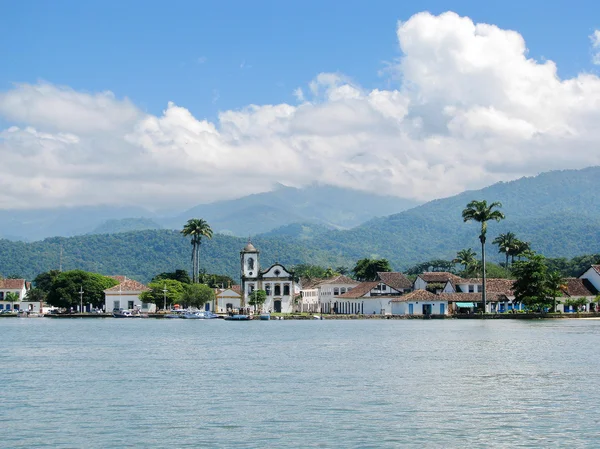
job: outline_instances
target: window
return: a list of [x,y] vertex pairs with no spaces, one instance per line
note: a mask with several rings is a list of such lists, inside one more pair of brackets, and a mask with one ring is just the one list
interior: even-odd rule
[[249,284],[248,289],[249,293],[252,293],[253,292],[255,288],[254,284]]
[[274,272],[275,276],[279,276],[281,274],[280,270],[276,269]]
[[247,260],[248,271],[249,270],[253,270],[254,268],[254,259],[251,257],[250,256]]
[[334,297],[335,296],[339,295],[339,288],[335,287],[334,290],[333,295],[334,293]]
[[265,287],[265,291],[267,296],[270,296],[271,294],[271,284],[266,284]]
[[475,286],[473,285],[469,285],[468,288],[468,292],[470,293],[474,293],[475,291]]
[[0,292],[0,300],[4,300],[4,292]]
[[0,304],[0,310],[3,310],[4,309],[4,305],[2,304]]
[[148,303],[142,303],[142,310],[148,310]]
[[119,310],[120,308],[120,300],[117,300],[113,301],[113,310]]
[[284,284],[283,291],[283,295],[290,295],[290,288],[289,284]]
[[134,301],[128,301],[128,309],[134,309]]
[[280,284],[275,284],[274,289],[274,295],[277,296],[281,295],[281,288]]
[[340,287],[340,293],[342,294],[346,292],[346,288],[342,287],[341,289]]

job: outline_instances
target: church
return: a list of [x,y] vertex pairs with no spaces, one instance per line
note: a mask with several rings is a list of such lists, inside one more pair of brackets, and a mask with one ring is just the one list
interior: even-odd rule
[[244,307],[251,307],[248,305],[249,297],[254,290],[264,290],[266,293],[266,300],[262,308],[263,312],[289,313],[293,312],[295,292],[300,289],[294,281],[293,272],[286,269],[283,265],[276,263],[265,270],[261,270],[259,258],[259,251],[249,242],[240,253],[241,271],[241,288]]

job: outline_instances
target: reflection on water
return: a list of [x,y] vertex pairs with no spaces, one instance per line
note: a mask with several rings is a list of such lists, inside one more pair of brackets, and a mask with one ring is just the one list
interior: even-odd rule
[[225,322],[221,320],[96,320],[2,319],[0,323],[3,345],[0,355],[1,447],[475,447],[592,447],[598,444],[599,431],[600,321],[584,320],[515,321],[411,320]]

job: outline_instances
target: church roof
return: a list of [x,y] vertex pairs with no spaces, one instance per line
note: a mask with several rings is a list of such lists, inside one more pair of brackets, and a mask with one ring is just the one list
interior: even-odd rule
[[258,252],[258,251],[251,242],[248,242],[246,246],[244,247],[243,252]]

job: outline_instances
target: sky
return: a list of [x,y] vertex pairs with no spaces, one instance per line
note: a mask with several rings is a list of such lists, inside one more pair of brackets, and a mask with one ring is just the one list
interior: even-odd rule
[[588,1],[369,1],[227,1],[219,2],[93,1],[3,1],[0,16],[0,209],[92,205],[136,205],[152,209],[184,207],[271,190],[277,183],[299,187],[319,183],[425,201],[550,170],[600,165],[600,2]]

